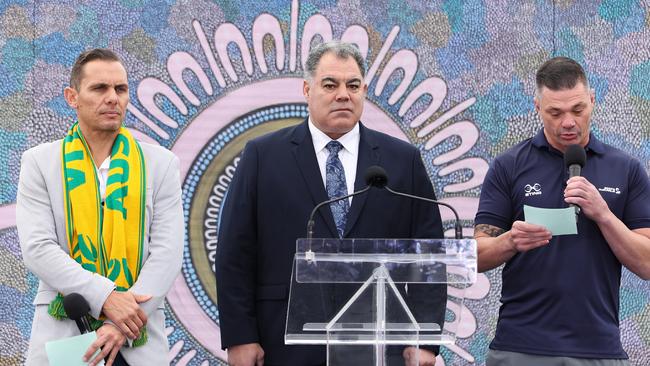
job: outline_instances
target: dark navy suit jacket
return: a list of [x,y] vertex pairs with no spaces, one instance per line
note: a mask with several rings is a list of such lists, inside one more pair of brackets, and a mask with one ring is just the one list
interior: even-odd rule
[[[318,165],[307,121],[300,124],[271,133],[248,142],[229,188],[221,217],[216,260],[217,290],[222,347],[259,342],[265,351],[265,365],[317,365],[325,363],[325,346],[284,346],[284,336],[290,279],[296,239],[306,236],[306,226],[309,215],[315,205],[328,199]],[[434,205],[393,195],[385,190],[373,188],[368,192],[353,198],[348,217],[344,236],[350,238],[443,238],[443,232],[438,208]],[[364,172],[369,166],[378,165],[385,169],[389,178],[388,187],[407,193],[435,198],[433,189],[419,152],[414,146],[390,136],[367,128],[360,124],[360,138],[355,186],[355,191],[365,187]],[[446,291],[439,287],[435,292],[414,290],[409,285],[409,302],[430,304],[417,310],[429,312],[441,322],[446,304]],[[327,238],[338,237],[331,211],[326,206],[315,215],[314,238]]]

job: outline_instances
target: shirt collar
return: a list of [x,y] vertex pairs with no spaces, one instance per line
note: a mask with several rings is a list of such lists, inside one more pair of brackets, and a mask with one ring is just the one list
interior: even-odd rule
[[[352,130],[351,130],[337,139],[343,146],[345,150],[356,156],[357,155],[360,138],[360,132],[359,123],[356,123]],[[316,153],[317,153],[324,149],[328,142],[334,140],[316,127],[310,117],[308,125]]]
[[605,153],[605,147],[604,143],[599,140],[595,137],[593,133],[590,132],[590,135],[589,142],[586,147],[587,152],[588,151],[592,151],[597,154],[601,155]]
[[[590,132],[589,137],[589,141],[585,149],[599,155],[605,153],[605,148],[603,143],[595,137],[593,133]],[[540,148],[544,148],[555,151],[556,149],[551,146],[548,142],[542,128],[538,132],[533,138],[532,141],[533,146]]]
[[111,159],[110,156],[108,156],[97,169],[97,170],[101,171],[104,170],[108,170],[110,166]]

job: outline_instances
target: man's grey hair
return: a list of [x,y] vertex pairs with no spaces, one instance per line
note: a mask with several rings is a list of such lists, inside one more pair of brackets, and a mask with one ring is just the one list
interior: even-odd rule
[[305,64],[304,77],[307,80],[312,80],[314,76],[319,63],[321,59],[325,54],[332,53],[341,59],[345,59],[352,58],[357,64],[360,70],[362,77],[365,77],[366,70],[365,69],[365,63],[360,51],[356,45],[339,41],[329,41],[318,45],[311,49]]

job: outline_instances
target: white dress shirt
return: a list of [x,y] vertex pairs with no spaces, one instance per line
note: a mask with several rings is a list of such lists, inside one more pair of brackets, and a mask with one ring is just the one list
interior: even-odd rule
[[99,186],[101,202],[103,203],[105,199],[106,193],[107,180],[108,176],[111,159],[109,155],[102,163],[99,167],[96,167],[96,170]]
[[[360,138],[359,125],[357,122],[352,130],[340,137],[337,141],[341,143],[344,148],[339,151],[338,156],[344,169],[348,194],[354,192],[354,184],[356,177],[356,173]],[[326,163],[329,153],[326,146],[332,139],[314,125],[310,117],[308,124],[324,186],[326,188]],[[350,204],[352,199],[350,198]]]

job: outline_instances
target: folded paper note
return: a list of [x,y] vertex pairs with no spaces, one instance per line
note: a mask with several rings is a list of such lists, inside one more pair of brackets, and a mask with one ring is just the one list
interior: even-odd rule
[[577,234],[577,229],[575,211],[573,207],[564,208],[560,209],[542,208],[524,205],[524,213],[525,221],[528,223],[544,226],[554,235],[566,235]]
[[[83,361],[83,356],[91,345],[97,338],[96,332],[95,331],[81,335],[62,339],[54,341],[47,342],[45,346],[50,366],[85,366],[89,364]],[[104,366],[104,361],[102,359],[97,365]]]

